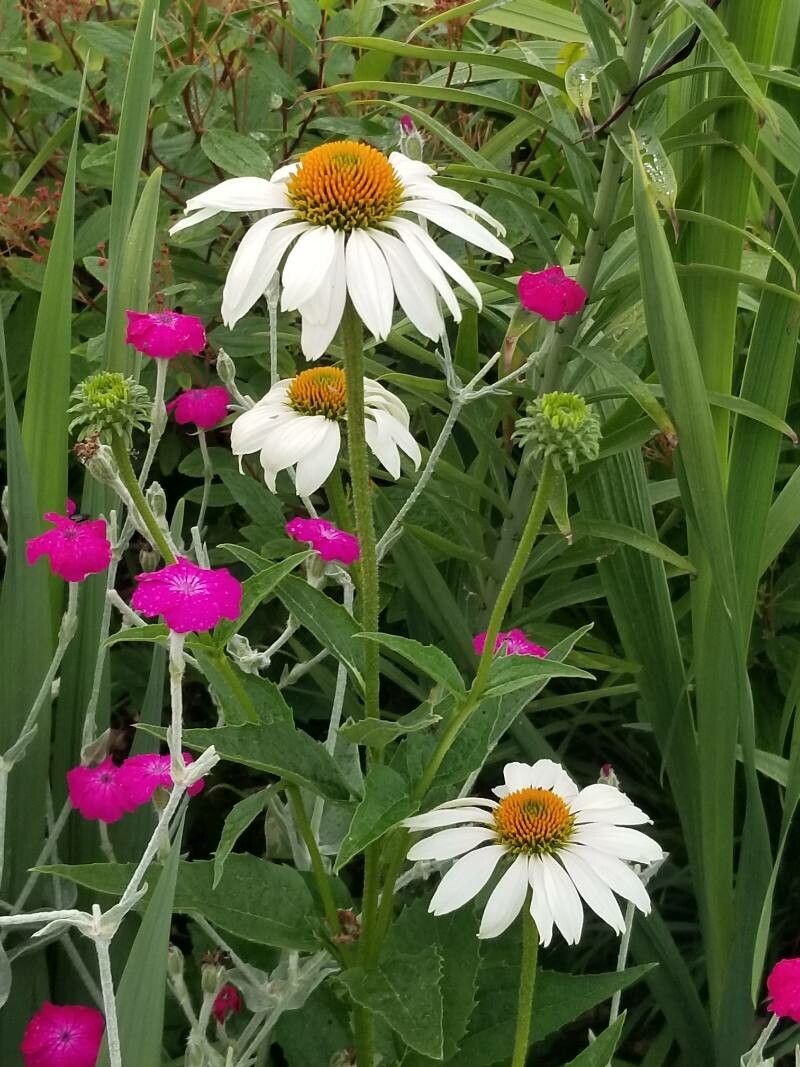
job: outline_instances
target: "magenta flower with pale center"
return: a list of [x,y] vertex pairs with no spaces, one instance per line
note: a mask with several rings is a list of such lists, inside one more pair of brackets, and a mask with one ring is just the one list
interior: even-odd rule
[[[173,785],[170,756],[150,753],[130,757],[119,767],[119,780],[122,789],[132,803],[137,807],[150,801],[158,788],[171,789]],[[205,784],[201,778],[187,789],[189,796],[194,796],[203,790]],[[193,762],[193,756],[187,752],[182,752],[184,762],[187,766]]]
[[20,1048],[26,1067],[95,1067],[99,1052],[105,1026],[104,1016],[94,1008],[81,1005],[56,1005],[46,1001],[36,1014],[29,1020]]
[[152,573],[143,573],[135,576],[138,585],[133,595],[131,603],[134,610],[148,616],[163,615],[166,625],[175,633],[210,631],[223,617],[235,621],[241,613],[242,585],[226,568],[209,569],[198,566],[185,558],[180,558],[177,562]]
[[182,354],[190,354],[198,355],[205,347],[207,342],[204,326],[200,319],[194,316],[167,311],[155,313],[144,313],[127,309],[127,328],[125,341],[143,354],[158,359],[171,359]]
[[213,1003],[212,1012],[217,1022],[222,1026],[228,1017],[233,1014],[238,1014],[242,1009],[242,998],[237,988],[231,983],[226,983],[217,995]]
[[538,315],[551,322],[558,322],[568,316],[575,315],[581,311],[587,299],[587,292],[578,282],[567,276],[561,267],[557,266],[537,272],[524,272],[519,280],[518,289],[520,301],[525,309]]
[[231,398],[227,389],[223,386],[212,386],[210,387],[186,390],[170,401],[167,405],[167,410],[175,413],[175,420],[179,425],[194,424],[201,430],[209,430],[216,426],[227,416],[229,403]]
[[70,803],[86,819],[112,823],[117,821],[124,815],[135,810],[138,804],[132,800],[121,777],[121,768],[112,761],[111,757],[107,757],[103,762],[95,767],[80,765],[73,768],[66,774]]
[[360,545],[357,536],[340,529],[332,523],[323,519],[296,517],[288,522],[285,527],[287,535],[296,541],[309,543],[325,562],[337,561],[349,566],[360,558]]
[[774,1014],[781,1017],[792,1019],[795,1023],[800,1023],[800,958],[786,958],[777,962],[767,979],[767,988],[770,999],[768,1005],[769,1010]]
[[[521,629],[513,629],[506,632],[499,632],[495,641],[494,648],[495,653],[503,649],[505,655],[527,655],[539,658],[546,658],[549,650],[530,641]],[[473,649],[479,656],[483,653],[486,642],[486,630],[473,638]]]
[[43,555],[48,556],[52,572],[68,582],[81,582],[89,575],[105,570],[111,559],[112,547],[106,535],[106,524],[104,519],[88,520],[71,518],[76,510],[73,501],[67,501],[67,516],[51,512],[45,513],[44,519],[55,527],[28,540],[26,546],[26,559],[31,566]]

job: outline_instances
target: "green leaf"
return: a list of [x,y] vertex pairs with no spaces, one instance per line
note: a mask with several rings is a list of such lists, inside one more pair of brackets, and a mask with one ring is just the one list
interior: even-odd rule
[[239,177],[262,176],[271,172],[273,164],[266,150],[253,138],[229,129],[221,128],[206,130],[201,139],[201,149],[208,159],[226,173]]
[[579,517],[574,522],[575,541],[585,537],[595,538],[621,543],[662,560],[682,573],[695,574],[695,569],[691,562],[656,539],[652,538],[638,530],[615,523],[601,520],[583,519]]
[[564,1067],[608,1067],[621,1038],[625,1020],[625,1013],[623,1012],[616,1021],[594,1039],[587,1049],[572,1060]]
[[345,665],[359,687],[363,686],[364,654],[363,644],[354,637],[360,629],[345,608],[301,579],[290,576],[282,580],[276,588],[277,593],[290,613]]
[[168,628],[164,624],[155,623],[142,626],[132,626],[123,628],[110,635],[103,643],[108,647],[125,642],[166,642],[169,634]]
[[338,976],[338,981],[344,985],[353,1001],[380,1016],[401,1038],[406,1045],[425,1056],[441,1060],[443,1053],[443,1007],[440,987],[442,964],[437,948],[431,945],[413,954],[394,952],[382,957],[377,967],[369,971],[359,967],[348,969]]
[[240,801],[233,807],[226,817],[214,857],[214,876],[212,889],[216,889],[222,877],[226,860],[232,851],[238,839],[264,810],[268,794],[268,790],[259,790]]
[[541,659],[535,656],[517,655],[503,655],[497,657],[492,664],[486,689],[484,695],[484,699],[496,698],[546,681],[553,677],[561,677],[578,678],[591,680],[593,676],[587,672],[571,665],[547,658]]
[[369,770],[364,783],[364,796],[355,811],[349,828],[339,850],[334,869],[337,873],[356,855],[394,826],[418,810],[419,804],[412,800],[408,783],[399,773],[382,764],[376,764]]
[[424,645],[417,641],[390,634],[376,633],[363,633],[356,636],[375,642],[399,655],[440,684],[455,695],[465,692],[464,682],[458,669],[451,659],[438,647],[431,645]]
[[295,554],[258,572],[243,583],[242,610],[237,620],[227,620],[219,623],[214,632],[214,639],[218,645],[223,646],[235,633],[239,631],[253,613],[275,588],[277,584],[307,558],[308,550]]
[[344,723],[339,732],[340,736],[353,743],[380,750],[404,734],[425,730],[441,720],[441,716],[435,712],[435,706],[425,703],[406,715],[395,720],[379,719],[371,717],[355,721],[351,719]]
[[[273,683],[242,672],[228,659],[224,652],[212,646],[208,640],[199,637],[190,639],[187,643],[207,681],[213,688],[222,708],[226,726],[253,724],[275,717],[292,722],[291,712],[286,716],[285,703]],[[262,696],[266,703],[262,704]]]
[[594,365],[604,371],[622,386],[626,393],[630,395],[661,431],[672,438],[676,437],[675,427],[665,410],[655,397],[650,387],[640,379],[638,375],[623,362],[604,350],[592,346],[578,350],[580,355]]

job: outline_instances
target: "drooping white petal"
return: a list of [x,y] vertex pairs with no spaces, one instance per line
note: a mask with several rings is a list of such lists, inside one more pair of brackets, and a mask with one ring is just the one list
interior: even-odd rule
[[408,829],[414,831],[426,830],[472,822],[493,826],[494,822],[492,815],[486,811],[475,807],[464,806],[459,808],[452,808],[444,810],[434,809],[429,812],[406,819],[403,824]]
[[439,810],[465,806],[484,806],[493,810],[498,806],[496,802],[488,798],[472,797],[463,797],[439,804],[435,810]]
[[584,844],[622,860],[641,863],[651,863],[663,858],[663,853],[660,847],[652,838],[632,828],[599,824],[577,824],[573,836],[573,842]]
[[530,765],[520,762],[513,762],[505,765],[503,772],[504,780],[507,788],[511,793],[531,786],[531,769]]
[[422,860],[446,860],[462,854],[495,837],[495,831],[484,827],[474,827],[470,826],[443,830],[416,843],[408,852],[408,858],[413,861]]
[[336,235],[334,257],[323,283],[312,301],[299,307],[302,325],[301,338],[301,348],[307,360],[319,359],[325,353],[336,334],[343,315],[346,300],[345,239],[343,231],[338,231]]
[[281,226],[293,216],[291,212],[278,212],[255,223],[245,234],[237,249],[227,275],[223,291],[222,310],[223,323],[231,327],[250,309],[263,294],[282,256],[289,244],[307,228],[306,223],[293,223]]
[[[238,456],[245,455],[258,451],[263,447],[265,434],[276,424],[276,414],[271,408],[257,405],[236,418],[232,424],[230,444],[233,454]],[[290,422],[296,417],[294,413],[286,410],[280,418],[281,422]]]
[[269,180],[253,177],[239,177],[229,179],[189,199],[186,205],[186,211],[212,207],[217,211],[242,212],[292,208],[284,186],[274,184]]
[[608,885],[611,890],[632,903],[645,914],[649,914],[651,909],[650,898],[644,885],[636,873],[622,861],[586,845],[569,844],[564,851],[576,854]]
[[391,329],[394,294],[390,272],[385,259],[366,231],[355,229],[348,236],[345,250],[347,289],[355,309],[370,332],[379,340],[385,340]]
[[369,415],[377,411],[385,411],[404,427],[408,429],[410,418],[408,410],[399,398],[388,390],[380,383],[372,379],[364,378],[365,407]]
[[[459,264],[443,251],[439,247],[433,239],[417,224],[409,220],[396,217],[385,224],[385,228],[393,230],[398,233],[413,252],[413,243],[421,245],[423,249],[436,264],[471,296],[480,310],[482,306],[482,299],[479,290]],[[420,266],[425,269],[424,260],[420,258]],[[434,277],[430,278],[436,284]]]
[[548,904],[555,924],[568,944],[577,944],[580,939],[583,926],[583,908],[576,888],[558,861],[553,856],[543,855],[540,869],[542,885],[546,894]]
[[531,895],[530,912],[538,929],[540,943],[545,946],[549,945],[552,938],[553,928],[553,917],[543,884],[542,861],[541,856],[530,856],[528,873]]
[[460,306],[451,285],[443,271],[424,244],[416,239],[413,231],[420,228],[413,223],[397,218],[396,222],[409,225],[409,229],[403,231],[389,222],[385,225],[392,228],[396,232],[411,255],[417,267],[426,277],[444,302],[456,322],[460,322],[462,317]]
[[652,821],[647,814],[632,804],[613,808],[602,808],[588,807],[576,813],[576,823],[600,823],[624,826],[631,826],[651,823]]
[[[380,411],[371,411],[371,418],[377,425],[379,433],[386,437],[391,437],[392,441],[410,458],[417,468],[421,461],[421,454],[418,444],[405,425],[391,414]],[[368,417],[365,427],[369,424],[370,420]]]
[[456,861],[443,877],[429,904],[429,911],[438,916],[448,914],[460,907],[476,896],[487,883],[501,858],[507,853],[503,845],[492,844],[474,850]]
[[368,446],[381,464],[395,480],[401,476],[401,462],[398,448],[392,436],[383,432],[374,415],[371,419],[365,419],[364,426],[365,438]]
[[571,809],[578,814],[578,821],[585,822],[594,821],[614,823],[620,825],[637,825],[651,822],[647,814],[633,804],[626,794],[615,788],[601,783],[597,783],[584,788],[571,804]]
[[401,209],[418,215],[484,250],[509,260],[513,260],[513,253],[487,229],[468,215],[451,205],[420,199],[402,201]]
[[273,426],[262,447],[270,450],[270,466],[280,470],[296,464],[307,455],[311,454],[329,438],[329,428],[333,423],[322,415],[305,415],[297,414],[294,419],[283,422],[277,428]]
[[559,859],[578,892],[589,908],[593,911],[619,934],[625,932],[625,921],[616,899],[606,884],[577,853],[563,850],[559,854]]
[[318,489],[328,478],[336,464],[341,446],[341,432],[338,422],[326,419],[327,426],[313,449],[298,460],[295,475],[296,490],[299,496],[309,496]]
[[213,207],[200,209],[188,215],[170,227],[169,231],[170,237],[178,233],[193,226],[209,219],[220,213],[218,209]]
[[299,161],[282,166],[276,169],[273,173],[270,180],[272,182],[280,182],[285,183],[292,174],[294,174],[300,165]]
[[425,275],[421,273],[414,259],[403,242],[395,237],[377,230],[369,230],[370,235],[385,256],[398,302],[413,325],[427,338],[438,341],[444,331],[444,322],[438,307],[434,288]]
[[400,178],[405,181],[420,180],[435,174],[434,168],[420,160],[412,160],[400,152],[394,151],[389,156],[389,161]]
[[497,937],[507,929],[518,915],[524,903],[528,888],[528,855],[519,855],[503,875],[490,896],[482,916],[478,937],[482,939]]
[[540,759],[533,764],[530,770],[531,785],[536,788],[551,789],[565,799],[570,799],[578,795],[578,787],[571,778],[558,763],[548,759]]
[[404,185],[405,195],[410,198],[430,199],[439,202],[449,204],[465,212],[476,216],[489,223],[495,231],[501,235],[505,235],[505,229],[499,221],[483,208],[469,201],[453,189],[441,185],[431,180],[425,181],[409,182]]
[[281,310],[295,310],[299,305],[311,302],[323,283],[327,281],[328,272],[334,259],[336,251],[335,231],[330,226],[314,226],[301,235],[287,256],[282,273]]

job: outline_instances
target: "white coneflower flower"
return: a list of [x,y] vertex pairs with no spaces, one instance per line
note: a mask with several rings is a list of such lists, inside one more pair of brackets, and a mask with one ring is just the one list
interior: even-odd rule
[[327,349],[341,321],[347,295],[369,331],[381,341],[390,333],[395,299],[421,334],[436,341],[445,330],[437,299],[438,293],[457,322],[462,317],[449,277],[468,292],[480,308],[480,292],[465,272],[418,223],[421,218],[491,253],[512,259],[511,251],[474,217],[482,218],[499,234],[505,231],[493,217],[452,190],[437,184],[432,167],[396,152],[387,157],[375,148],[355,141],[338,141],[309,150],[295,163],[279,168],[270,179],[232,178],[187,201],[188,217],[171,228],[171,234],[224,212],[270,212],[250,227],[237,249],[225,283],[222,305],[222,319],[230,328],[256,303],[283,260],[281,309],[299,311],[302,320],[301,347],[307,359],[318,359]]
[[534,764],[510,763],[504,767],[505,785],[493,790],[499,801],[470,797],[445,803],[427,813],[404,821],[409,830],[439,830],[411,847],[408,859],[440,861],[460,857],[445,875],[431,899],[429,910],[437,915],[448,914],[470,901],[484,888],[502,859],[512,859],[494,888],[484,910],[478,936],[485,939],[501,935],[520,913],[530,887],[530,908],[542,944],[549,945],[555,925],[569,944],[578,943],[583,927],[583,902],[618,933],[624,932],[625,922],[614,893],[630,901],[646,915],[651,905],[644,885],[627,863],[651,863],[663,857],[662,849],[650,837],[629,827],[651,821],[619,789],[597,783],[580,790],[560,765],[544,758]]
[[[274,493],[277,472],[295,465],[295,482],[298,495],[308,496],[322,485],[335,467],[341,446],[341,426],[347,420],[345,372],[341,368],[327,366],[303,371],[293,378],[278,381],[258,403],[235,420],[231,429],[231,449],[238,457],[259,451],[266,484]],[[404,452],[418,467],[421,459],[419,447],[409,431],[409,414],[404,404],[378,382],[364,378],[364,427],[367,444],[379,461],[395,479],[401,474],[400,451]]]

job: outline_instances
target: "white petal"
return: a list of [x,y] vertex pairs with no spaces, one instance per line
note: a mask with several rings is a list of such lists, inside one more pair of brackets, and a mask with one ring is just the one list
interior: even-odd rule
[[410,425],[410,418],[408,410],[400,399],[384,387],[381,383],[369,378],[364,378],[365,408],[370,414],[376,410],[383,411],[389,414],[406,429]]
[[578,795],[578,788],[570,776],[566,773],[561,765],[549,759],[539,759],[531,768],[531,785],[536,788],[551,789],[565,799],[570,799]]
[[464,806],[462,807],[443,810],[435,809],[429,812],[406,819],[403,824],[408,830],[417,831],[474,822],[494,826],[492,814],[478,808]]
[[474,797],[465,797],[456,799],[443,803],[438,806],[436,810],[446,809],[467,806],[484,806],[493,809],[498,806],[496,802],[490,799]]
[[651,902],[645,886],[635,872],[622,861],[588,846],[571,844],[563,851],[576,854],[587,863],[598,876],[617,894],[632,903],[645,914],[650,914]]
[[310,302],[326,279],[328,271],[334,259],[336,250],[335,231],[329,226],[313,226],[300,237],[286,258],[282,273],[281,310],[294,310],[300,305]]
[[525,763],[517,762],[513,762],[505,765],[503,773],[506,786],[509,791],[514,792],[531,786],[531,766]]
[[390,272],[383,255],[365,230],[353,230],[347,238],[345,255],[348,293],[356,310],[369,331],[379,340],[385,339],[391,330],[394,293]]
[[530,856],[528,876],[532,892],[531,896],[530,911],[538,930],[540,943],[545,946],[549,945],[552,938],[553,926],[553,916],[547,899],[547,895],[543,885],[542,860],[540,856]]
[[444,322],[438,307],[435,290],[427,277],[418,265],[404,243],[395,237],[377,230],[369,230],[370,235],[384,254],[391,276],[394,290],[399,304],[413,325],[426,337],[432,340],[438,340],[444,331]]
[[299,161],[277,168],[272,175],[270,181],[275,182],[285,182],[290,176],[296,172],[300,165]]
[[364,431],[367,445],[382,465],[395,480],[401,476],[401,465],[400,454],[392,436],[384,433],[378,423],[373,419],[366,418],[364,425]]
[[619,934],[625,932],[625,922],[618,904],[611,891],[604,882],[578,854],[564,850],[558,854],[565,870],[588,907],[593,911]]
[[401,209],[422,216],[440,227],[489,252],[509,260],[513,260],[513,253],[486,228],[457,208],[447,204],[437,203],[427,200],[415,199],[402,202]]
[[315,360],[325,354],[339,327],[346,302],[345,239],[342,231],[336,233],[335,255],[325,280],[316,294],[314,300],[308,304],[301,305],[299,309],[302,321],[301,348],[307,360]]
[[431,860],[447,860],[467,852],[488,840],[495,839],[495,831],[482,827],[460,827],[441,831],[416,843],[408,852],[408,858],[413,861],[426,859]]
[[280,470],[293,465],[313,453],[328,440],[330,427],[335,424],[321,415],[300,415],[293,420],[282,424],[277,430],[273,429],[262,448],[270,448],[270,465]]
[[188,228],[213,217],[220,213],[217,208],[211,207],[198,210],[184,218],[172,226],[169,230],[170,237]]
[[314,450],[307,454],[298,461],[295,474],[296,491],[300,497],[309,496],[319,488],[328,478],[336,464],[341,446],[341,431],[338,423],[331,420],[325,420],[327,424],[324,434],[315,445]]
[[[435,265],[437,265],[471,296],[480,310],[482,306],[482,299],[479,291],[473,282],[459,264],[439,248],[435,241],[416,223],[398,217],[385,223],[386,229],[391,229],[398,233],[414,253],[414,243],[422,246],[422,251],[426,252]],[[447,304],[447,299],[438,285],[435,276],[428,274]],[[425,269],[425,259],[419,258],[420,266]]]
[[497,864],[507,851],[504,845],[489,845],[473,851],[457,860],[442,879],[429,904],[429,911],[438,916],[448,914],[474,898],[485,886],[495,869]]
[[490,896],[482,916],[478,938],[496,938],[507,929],[518,915],[524,903],[528,888],[528,857],[520,854],[504,874]]
[[421,453],[417,442],[404,425],[391,414],[381,411],[372,411],[365,423],[365,433],[369,428],[371,419],[376,424],[378,433],[384,438],[390,438],[412,461],[417,468],[421,461]]
[[568,944],[577,944],[580,939],[583,925],[583,908],[575,886],[557,860],[550,856],[542,856],[541,875],[541,885],[544,889],[549,907],[555,924]]
[[583,789],[570,805],[573,811],[580,814],[579,821],[605,821],[623,825],[634,825],[652,822],[650,818],[629,799],[626,794],[615,788],[598,782]]
[[647,814],[632,804],[615,808],[600,808],[588,807],[576,813],[576,823],[603,823],[624,826],[629,826],[647,824],[652,821]]
[[[307,224],[297,223],[280,226],[293,216],[290,212],[280,212],[258,221],[246,232],[236,251],[224,285],[222,305],[222,316],[224,324],[232,327],[256,302],[263,294],[276,268],[280,257],[292,241],[307,228]],[[277,248],[280,252],[277,261],[274,254]]]
[[[272,429],[276,422],[276,414],[268,408],[257,405],[236,418],[231,427],[231,438],[230,443],[233,454],[238,456],[245,455],[258,451],[264,446],[265,435]],[[283,419],[278,418],[281,423],[290,422],[301,417],[289,410],[285,410]]]
[[186,211],[212,207],[217,211],[249,212],[249,211],[292,208],[283,185],[275,185],[268,180],[254,177],[240,177],[226,180],[187,201]]
[[651,863],[662,858],[663,853],[659,845],[651,838],[637,830],[626,827],[611,826],[600,824],[584,824],[576,826],[573,838],[574,843],[585,844],[620,859],[632,862]]
[[440,185],[433,181],[405,182],[404,193],[410,198],[430,199],[439,202],[449,204],[465,212],[481,218],[492,226],[501,236],[505,235],[505,229],[499,221],[483,208],[467,200],[460,194],[454,190]]
[[408,157],[397,151],[393,151],[389,156],[389,161],[402,181],[403,180],[417,180],[434,175],[435,171],[432,167],[422,161],[409,159]]

